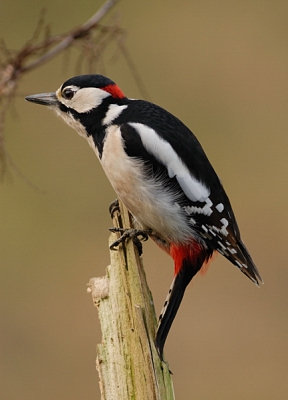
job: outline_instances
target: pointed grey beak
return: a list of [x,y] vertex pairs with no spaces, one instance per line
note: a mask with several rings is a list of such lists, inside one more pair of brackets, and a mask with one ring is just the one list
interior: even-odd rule
[[50,92],[52,93],[44,93],[32,95],[25,97],[25,98],[27,101],[42,105],[51,106],[58,106],[59,104],[59,102],[56,96],[56,93],[54,92]]

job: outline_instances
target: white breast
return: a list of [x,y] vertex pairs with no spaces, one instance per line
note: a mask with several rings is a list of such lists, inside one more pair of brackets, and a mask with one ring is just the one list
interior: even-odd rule
[[169,241],[182,241],[191,237],[191,229],[188,225],[184,214],[177,203],[177,194],[162,187],[161,182],[146,178],[143,170],[144,166],[142,161],[128,156],[123,149],[123,141],[119,127],[113,125],[107,128],[107,133],[103,149],[101,163],[106,174],[116,193],[138,222],[144,228],[150,228],[157,232],[160,236]]

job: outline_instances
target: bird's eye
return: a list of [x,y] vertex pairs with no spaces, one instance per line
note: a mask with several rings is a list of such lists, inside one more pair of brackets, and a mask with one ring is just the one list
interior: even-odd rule
[[71,100],[72,99],[74,95],[74,91],[72,89],[68,88],[67,88],[63,90],[62,93],[63,98],[67,100]]

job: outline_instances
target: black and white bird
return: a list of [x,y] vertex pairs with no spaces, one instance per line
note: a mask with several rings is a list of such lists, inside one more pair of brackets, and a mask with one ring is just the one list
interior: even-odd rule
[[159,106],[143,100],[128,99],[115,83],[102,75],[82,75],[69,79],[55,92],[27,96],[26,100],[52,108],[70,126],[86,139],[96,154],[115,192],[133,216],[141,229],[146,231],[153,240],[174,259],[174,279],[160,317],[156,338],[156,346],[162,360],[165,341],[183,297],[186,288],[191,280],[216,251],[223,255],[257,285],[262,279],[247,249],[241,239],[239,229],[229,200],[217,175],[194,134],[177,118]]

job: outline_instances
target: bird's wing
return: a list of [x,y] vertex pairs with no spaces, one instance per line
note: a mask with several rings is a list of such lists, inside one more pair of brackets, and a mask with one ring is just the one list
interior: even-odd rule
[[[229,200],[218,177],[196,137],[183,123],[171,114],[161,108],[144,101],[133,101],[134,110],[129,107],[130,115],[124,119],[132,121],[128,123],[123,123],[119,120],[125,150],[128,155],[142,160],[147,167],[147,173],[165,187],[172,188],[175,193],[182,211],[186,216],[192,230],[198,234],[210,248],[216,250],[224,256],[253,281],[257,284],[258,280],[263,281],[249,253],[241,239],[237,223]],[[133,120],[133,115],[137,115],[137,122]]]

